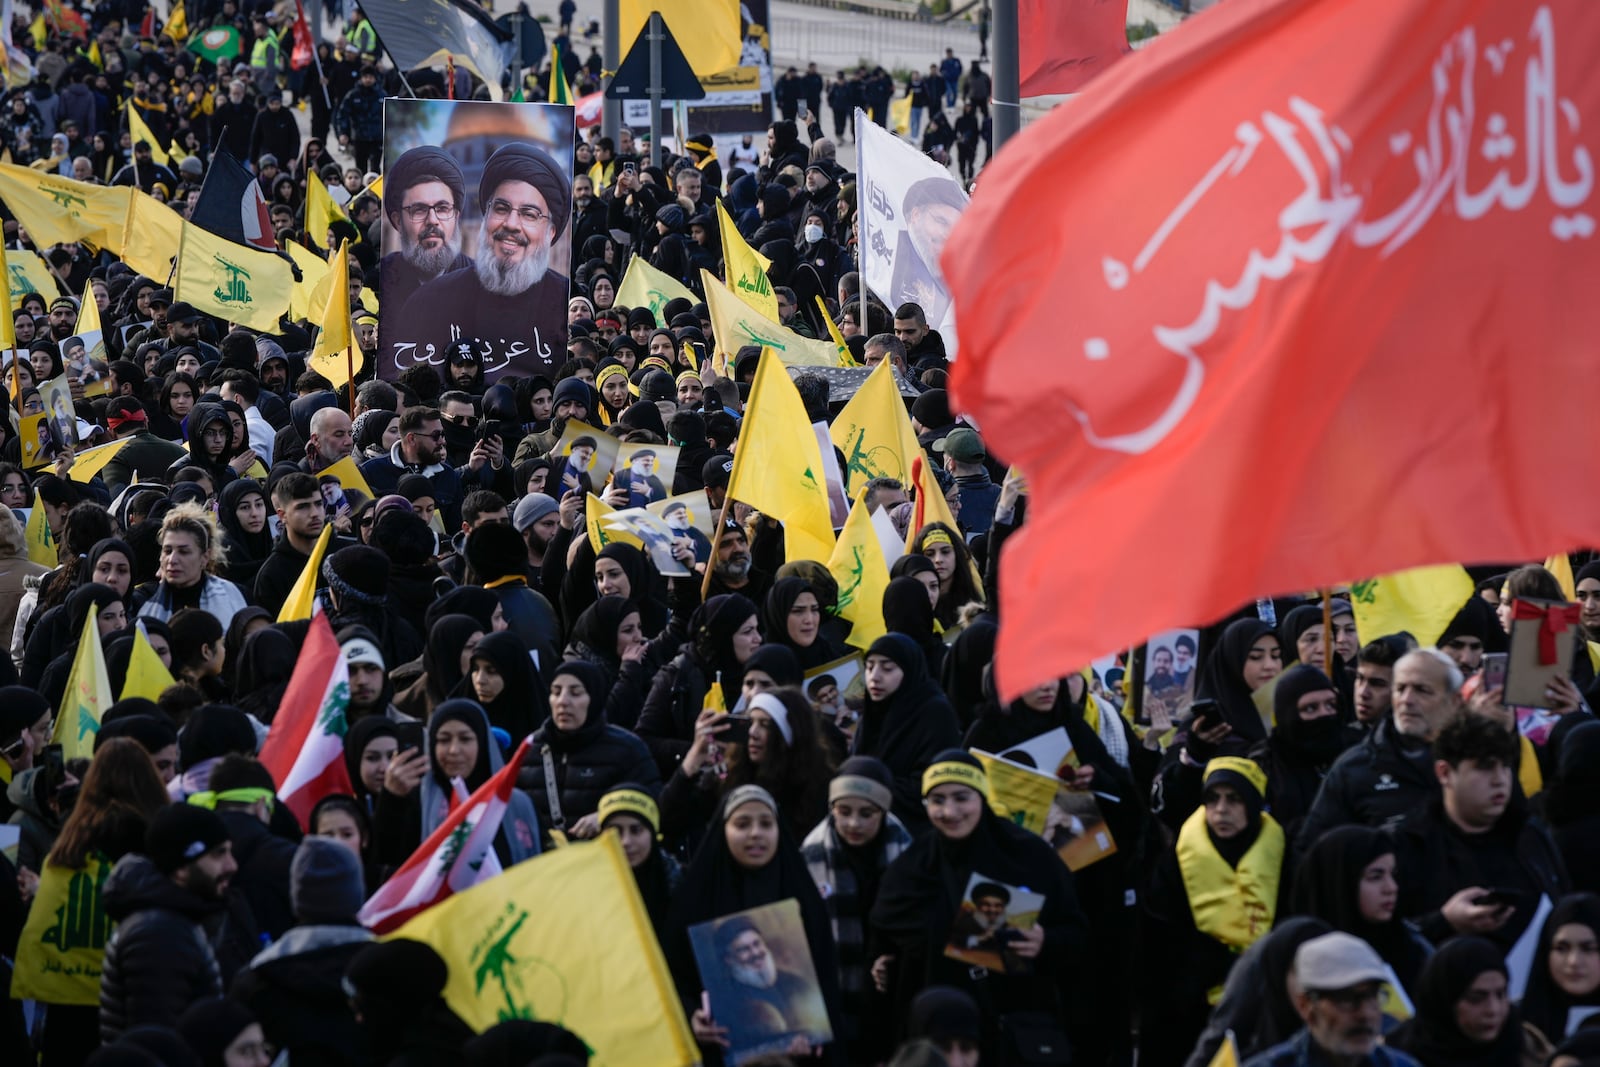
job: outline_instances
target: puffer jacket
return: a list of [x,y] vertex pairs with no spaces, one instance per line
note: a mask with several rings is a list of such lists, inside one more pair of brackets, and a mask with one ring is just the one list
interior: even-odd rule
[[111,1044],[126,1030],[138,1025],[172,1026],[192,1002],[223,993],[221,974],[203,923],[221,913],[221,903],[189,892],[161,873],[147,856],[131,853],[117,862],[102,893],[106,914],[118,925],[105,950],[100,996],[100,1028],[102,1043]]
[[375,86],[369,89],[358,85],[349,91],[339,105],[335,118],[336,131],[356,141],[379,141],[382,137],[383,92]]
[[614,786],[627,782],[637,783],[653,795],[660,794],[660,779],[648,746],[635,735],[608,723],[603,714],[593,713],[581,728],[570,733],[555,730],[552,719],[532,734],[533,749],[520,771],[518,784],[533,801],[542,826],[551,827],[555,824],[550,808],[544,754],[548,753],[565,828],[571,828],[578,820],[597,811],[601,797]]

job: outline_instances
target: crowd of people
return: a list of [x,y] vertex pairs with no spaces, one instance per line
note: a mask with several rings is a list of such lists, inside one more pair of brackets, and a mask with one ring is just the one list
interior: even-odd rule
[[[993,668],[1002,544],[1025,522],[1030,489],[951,408],[944,342],[918,304],[861,303],[851,179],[820,126],[821,76],[786,74],[766,144],[723,160],[703,136],[653,168],[633,134],[582,139],[572,180],[569,349],[552,375],[488,379],[469,345],[386,381],[374,376],[378,326],[360,291],[379,288],[380,225],[402,226],[407,180],[365,193],[382,154],[373,110],[396,81],[359,14],[323,56],[322,82],[283,63],[285,5],[189,3],[190,26],[234,26],[250,59],[233,72],[136,28],[137,5],[103,3],[29,49],[37,73],[0,122],[12,160],[90,181],[130,180],[186,210],[216,148],[226,146],[258,174],[280,243],[332,244],[303,226],[306,175],[315,169],[350,207],[351,309],[365,368],[340,388],[307,365],[314,322],[261,333],[215,319],[93,246],[37,247],[7,212],[6,247],[42,253],[61,289],[11,299],[18,349],[4,357],[12,414],[0,427],[0,613],[11,655],[0,659],[0,813],[15,829],[15,856],[0,852],[0,951],[12,993],[0,1016],[5,1063],[188,1065],[586,1063],[593,1047],[552,1020],[511,1020],[475,1035],[445,1001],[448,965],[427,943],[375,939],[357,914],[454,809],[531,740],[492,849],[504,869],[615,833],[705,1063],[776,1037],[787,1051],[741,1062],[1204,1067],[1227,1045],[1255,1065],[1562,1067],[1600,1063],[1600,681],[1585,645],[1536,707],[1510,706],[1483,659],[1507,648],[1514,599],[1566,599],[1544,566],[1481,568],[1479,586],[1431,648],[1405,633],[1357,636],[1350,602],[1255,601],[1184,647],[1196,698],[1173,724],[1152,725],[1137,688],[1089,668],[1007,699]],[[953,521],[918,523],[914,480],[868,475],[839,453],[846,491],[904,543],[882,597],[883,637],[855,635],[829,561],[791,556],[781,522],[726,496],[761,350],[717,338],[705,303],[619,306],[623,266],[637,254],[699,295],[698,267],[722,274],[718,204],[770,267],[780,319],[812,338],[838,327],[857,362],[891,365],[920,454]],[[284,609],[308,572],[349,674],[342,753],[352,792],[323,795],[301,826],[260,758],[313,623]],[[589,497],[625,509],[631,491],[571,467],[560,443],[575,422],[625,443],[678,448],[670,495],[701,492],[718,518],[710,536],[679,523],[671,553],[689,574],[665,576],[644,550],[594,536]],[[796,902],[832,1039],[809,1041],[758,928],[724,923],[715,942],[745,999],[708,1000],[691,929],[781,900]],[[1100,858],[1070,866],[1057,844],[1084,832],[1078,815],[1042,834],[1025,826],[983,754],[1018,753],[1049,736],[1071,746],[1055,783],[1102,815]],[[954,132],[967,177],[989,76],[950,55],[910,83],[915,125],[966,98]],[[65,758],[57,738],[82,641],[100,642],[111,693],[87,758]],[[19,429],[63,373],[72,381],[79,440],[43,468],[26,465]],[[105,323],[109,391],[93,396],[62,362],[87,291]],[[174,174],[110,131],[127,99],[186,154]],[[1600,649],[1600,562],[1578,557],[1578,636]],[[812,423],[834,420],[848,396],[819,372],[792,380]],[[175,681],[157,696],[121,696],[144,641]],[[312,138],[291,137],[285,87],[310,100]],[[24,531],[39,509],[52,557],[39,560]],[[115,454],[86,477],[76,457],[98,443]],[[63,154],[27,157],[60,134]]]

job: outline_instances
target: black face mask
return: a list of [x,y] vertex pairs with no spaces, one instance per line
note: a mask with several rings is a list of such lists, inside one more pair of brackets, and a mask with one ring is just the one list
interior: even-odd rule
[[1292,748],[1309,763],[1320,765],[1331,761],[1338,756],[1345,746],[1344,727],[1337,715],[1328,715],[1310,721],[1300,720],[1295,725]]

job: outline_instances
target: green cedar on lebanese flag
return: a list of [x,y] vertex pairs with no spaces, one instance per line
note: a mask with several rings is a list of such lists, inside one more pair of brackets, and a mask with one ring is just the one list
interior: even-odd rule
[[242,42],[239,31],[233,26],[213,27],[193,36],[186,46],[188,50],[214,63],[219,63],[237,58],[241,54]]

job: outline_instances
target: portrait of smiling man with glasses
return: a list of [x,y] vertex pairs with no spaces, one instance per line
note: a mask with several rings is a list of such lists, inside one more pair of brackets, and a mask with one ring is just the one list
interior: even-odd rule
[[400,308],[423,284],[446,273],[471,266],[473,261],[461,253],[460,219],[466,188],[458,163],[444,149],[426,145],[405,152],[390,167],[383,193],[383,205],[389,224],[398,235],[400,248],[386,256],[380,264],[382,291],[392,307]]
[[[413,184],[400,202],[395,226],[421,245],[448,240],[447,234],[464,227],[473,258],[470,266],[450,271],[422,285],[404,305],[392,340],[385,335],[381,349],[402,368],[425,359],[439,366],[448,347],[461,338],[476,338],[489,349],[483,353],[484,382],[490,385],[501,373],[546,373],[565,358],[568,279],[552,265],[553,250],[567,229],[571,208],[569,169],[543,148],[523,140],[503,143],[483,162],[477,190],[478,220],[462,222],[458,209],[447,226],[438,209],[449,202],[444,183]],[[394,346],[397,342],[415,345],[405,353]]]

